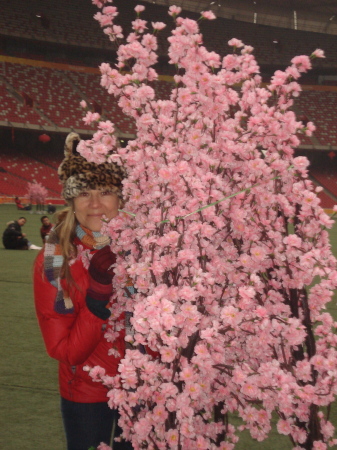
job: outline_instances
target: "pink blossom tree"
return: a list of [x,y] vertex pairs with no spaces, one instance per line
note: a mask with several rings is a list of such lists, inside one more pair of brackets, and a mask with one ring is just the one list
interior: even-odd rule
[[27,185],[27,190],[26,197],[30,199],[30,203],[36,203],[37,210],[42,210],[43,206],[45,203],[48,193],[47,189],[40,183],[33,181],[35,182],[29,183]]
[[[80,142],[79,150],[85,158],[99,162],[106,159],[123,163],[129,172],[124,184],[125,205],[119,216],[103,227],[113,239],[112,249],[118,254],[114,280],[116,291],[107,338],[111,341],[111,354],[115,354],[113,340],[124,323],[116,320],[124,310],[133,315],[127,331],[128,350],[119,367],[119,375],[112,378],[101,367],[88,368],[94,381],[103,382],[109,389],[109,405],[120,410],[124,438],[131,440],[135,449],[233,449],[243,429],[248,429],[253,438],[262,441],[270,433],[272,412],[278,414],[277,431],[290,437],[294,449],[325,449],[337,444],[328,412],[337,392],[337,324],[325,309],[337,284],[336,260],[331,253],[328,230],[334,223],[320,206],[313,184],[308,178],[308,159],[294,156],[294,148],[299,145],[299,133],[310,136],[315,126],[298,122],[290,107],[301,89],[297,79],[311,67],[311,59],[323,56],[321,49],[311,55],[294,57],[286,71],[277,71],[268,86],[263,87],[252,48],[235,39],[228,42],[234,52],[222,58],[203,47],[198,22],[180,16],[180,7],[171,6],[168,11],[177,24],[169,40],[169,59],[177,68],[169,101],[156,99],[154,89],[148,84],[159,77],[152,66],[157,62],[157,31],[166,26],[161,23],[146,24],[139,16],[144,7],[136,6],[137,18],[132,24],[133,31],[122,44],[123,31],[115,22],[118,11],[109,1],[93,1],[102,10],[96,16],[105,32],[118,46],[118,62],[114,68],[107,64],[101,64],[102,85],[117,98],[124,113],[135,120],[138,135],[124,148],[115,148],[113,123],[86,116],[85,121],[98,120],[98,130],[91,140]],[[237,428],[229,421],[235,412],[243,421]],[[131,280],[137,291],[126,297],[125,289]],[[212,12],[202,12],[201,19],[214,19]],[[145,347],[157,353],[153,356],[143,351]]]

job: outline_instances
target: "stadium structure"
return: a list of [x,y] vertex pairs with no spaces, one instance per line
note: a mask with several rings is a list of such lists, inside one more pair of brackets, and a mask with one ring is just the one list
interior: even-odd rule
[[[28,182],[39,182],[48,189],[48,202],[61,204],[61,187],[58,181],[57,168],[63,156],[63,142],[67,133],[73,130],[88,138],[96,130],[82,121],[84,113],[79,103],[84,99],[92,110],[113,121],[122,145],[134,136],[135,130],[133,121],[123,114],[115,99],[100,86],[99,64],[103,62],[115,63],[116,51],[93,17],[97,10],[90,0],[10,0],[0,0],[0,94],[1,100],[0,123],[0,202],[13,202],[14,196],[25,197]],[[199,19],[201,11],[212,9],[218,17],[216,21],[202,23],[201,28],[206,48],[225,56],[229,52],[228,40],[235,37],[252,46],[264,80],[267,84],[275,70],[284,69],[295,55],[310,54],[317,48],[325,50],[326,58],[318,61],[312,71],[301,79],[302,92],[293,107],[299,120],[315,122],[316,130],[312,137],[301,137],[301,145],[294,151],[310,159],[310,176],[315,183],[324,187],[320,195],[322,207],[330,210],[337,201],[337,10],[335,0],[316,1],[312,0],[236,0],[235,5],[227,0],[208,1],[188,0],[155,0],[151,1],[113,0],[120,11],[120,23],[126,30],[130,30],[130,18],[134,17],[134,6],[143,3],[146,9],[142,16],[146,21],[166,21],[168,5],[175,4],[183,8],[183,16]],[[168,64],[167,43],[170,26],[161,33],[159,40],[159,58],[156,68],[160,75],[159,80],[153,84],[159,98],[168,98],[172,84],[172,67]]]

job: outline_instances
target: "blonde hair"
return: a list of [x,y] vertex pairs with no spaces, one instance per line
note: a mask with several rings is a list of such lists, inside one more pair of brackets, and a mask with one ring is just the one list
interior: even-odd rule
[[63,256],[63,262],[60,273],[61,277],[66,279],[69,284],[73,284],[74,282],[71,275],[69,264],[69,260],[77,256],[77,249],[74,243],[74,239],[76,235],[76,227],[78,223],[75,215],[74,204],[73,199],[68,201],[69,206],[57,213],[56,220],[55,231],[58,237],[62,256]]

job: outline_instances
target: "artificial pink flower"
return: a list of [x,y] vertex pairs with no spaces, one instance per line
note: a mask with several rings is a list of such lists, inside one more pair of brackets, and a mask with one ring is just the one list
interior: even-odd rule
[[88,125],[92,124],[92,122],[98,121],[100,119],[100,115],[97,113],[93,113],[90,111],[88,111],[86,115],[83,119],[84,123]]
[[173,16],[174,17],[180,14],[182,10],[182,8],[177,6],[172,5],[172,6],[169,7],[169,15]]
[[213,20],[217,18],[216,17],[214,13],[210,10],[208,11],[203,11],[201,12],[201,16],[205,19],[209,20]]
[[102,441],[97,448],[97,450],[112,450],[111,447],[104,443]]
[[137,13],[138,15],[141,11],[142,13],[145,9],[146,8],[142,5],[137,5],[134,9]]
[[320,49],[316,49],[312,54],[311,56],[313,57],[320,58],[325,58],[325,56],[324,51]]
[[166,26],[166,24],[162,22],[151,22],[151,24],[154,30],[159,31],[165,28]]
[[243,47],[244,44],[243,44],[241,40],[233,38],[229,42],[228,40],[228,45],[231,46],[236,47],[234,48],[239,48]]

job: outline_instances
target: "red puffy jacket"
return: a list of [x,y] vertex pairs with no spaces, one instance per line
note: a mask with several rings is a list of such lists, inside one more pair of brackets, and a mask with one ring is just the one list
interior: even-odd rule
[[[61,314],[54,311],[54,306],[57,290],[45,277],[43,263],[45,258],[42,250],[36,258],[34,269],[34,286],[35,306],[38,320],[48,354],[59,361],[59,386],[61,396],[68,400],[81,403],[107,402],[107,388],[98,382],[94,382],[82,368],[87,365],[91,367],[98,365],[106,369],[106,373],[112,376],[116,374],[120,359],[108,355],[108,351],[111,345],[104,337],[103,325],[107,323],[91,313],[86,306],[85,298],[88,285],[88,271],[84,267],[81,261],[77,260],[71,267],[71,274],[78,288],[68,288],[64,279],[61,287],[66,288],[74,305],[74,312],[70,314]],[[123,329],[114,345],[123,358],[125,350],[125,333]]]

